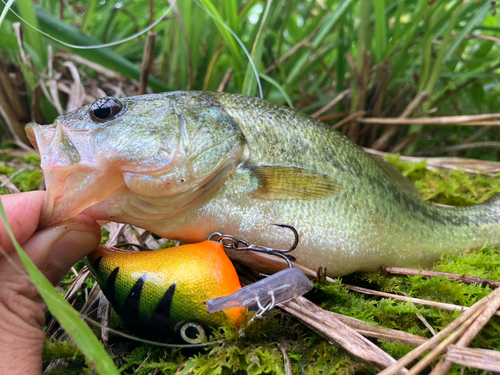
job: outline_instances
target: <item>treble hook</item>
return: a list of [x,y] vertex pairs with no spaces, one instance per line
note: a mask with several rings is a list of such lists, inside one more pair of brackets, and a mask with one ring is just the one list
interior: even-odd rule
[[[260,245],[251,244],[246,241],[241,239],[237,239],[232,236],[228,235],[222,235],[221,233],[217,232],[212,233],[209,237],[210,240],[213,237],[217,236],[217,241],[224,242],[224,247],[229,248],[234,250],[243,251],[250,250],[264,253],[281,257],[287,262],[289,268],[293,268],[292,264],[290,260],[286,254],[294,250],[297,246],[299,242],[299,234],[293,226],[285,224],[271,224],[279,227],[286,228],[290,229],[294,234],[295,240],[293,244],[289,249],[283,250],[264,246]],[[239,244],[243,244],[243,247],[239,247]]]

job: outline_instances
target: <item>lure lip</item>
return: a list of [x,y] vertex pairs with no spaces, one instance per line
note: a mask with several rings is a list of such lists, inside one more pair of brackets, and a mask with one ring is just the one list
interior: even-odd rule
[[213,298],[204,302],[207,307],[207,311],[209,314],[230,308],[239,307],[249,307],[256,305],[264,312],[271,309],[277,304],[293,299],[306,293],[311,290],[314,286],[304,273],[297,268],[288,268],[240,289],[236,292],[227,296]]

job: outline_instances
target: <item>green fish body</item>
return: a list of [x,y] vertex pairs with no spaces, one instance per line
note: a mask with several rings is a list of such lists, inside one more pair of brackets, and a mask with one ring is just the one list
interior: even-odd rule
[[48,192],[42,220],[46,226],[83,212],[97,219],[130,223],[166,237],[192,243],[204,240],[214,231],[230,234],[252,243],[287,249],[291,242],[288,231],[275,229],[270,223],[283,223],[293,225],[300,234],[300,244],[293,254],[299,263],[315,270],[320,266],[326,267],[330,276],[344,275],[357,271],[373,271],[382,266],[413,266],[430,264],[444,253],[453,254],[499,243],[499,201],[495,196],[480,206],[465,208],[446,208],[427,203],[409,193],[357,145],[319,121],[297,111],[260,99],[231,94],[200,92],[174,92],[119,99],[104,99],[60,117],[50,126],[27,125],[28,136],[40,152]]

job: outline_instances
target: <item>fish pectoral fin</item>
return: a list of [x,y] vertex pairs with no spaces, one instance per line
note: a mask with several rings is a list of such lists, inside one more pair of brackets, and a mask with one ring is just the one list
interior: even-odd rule
[[253,176],[257,179],[258,188],[253,191],[253,197],[266,200],[293,200],[298,199],[302,200],[325,199],[340,194],[344,189],[328,175],[301,168],[274,166],[252,166],[248,168]]

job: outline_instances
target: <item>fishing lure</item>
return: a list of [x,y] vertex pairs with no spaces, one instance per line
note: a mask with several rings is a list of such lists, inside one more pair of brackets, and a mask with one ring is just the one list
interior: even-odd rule
[[87,263],[104,293],[116,312],[132,331],[142,337],[146,337],[161,341],[184,341],[191,344],[199,343],[206,334],[207,327],[231,324],[239,325],[244,309],[240,307],[227,309],[213,314],[208,314],[204,302],[212,298],[229,295],[237,291],[241,286],[236,272],[231,262],[224,252],[222,243],[210,241],[194,244],[186,245],[155,251],[146,251],[136,252],[101,246],[87,257]]
[[[87,264],[116,312],[129,327],[133,331],[140,336],[163,341],[182,341],[192,344],[198,344],[204,339],[208,327],[229,324],[240,325],[245,308],[257,307],[259,316],[273,308],[277,304],[303,294],[312,289],[313,285],[301,271],[293,268],[287,254],[295,249],[299,240],[297,231],[292,226],[277,224],[275,225],[288,228],[294,232],[295,241],[290,249],[282,250],[251,244],[243,240],[215,232],[205,242],[154,251],[136,252],[101,246],[87,257]],[[233,265],[224,252],[224,248],[245,251],[251,250],[283,257],[287,260],[289,268],[274,275],[242,288]]]

